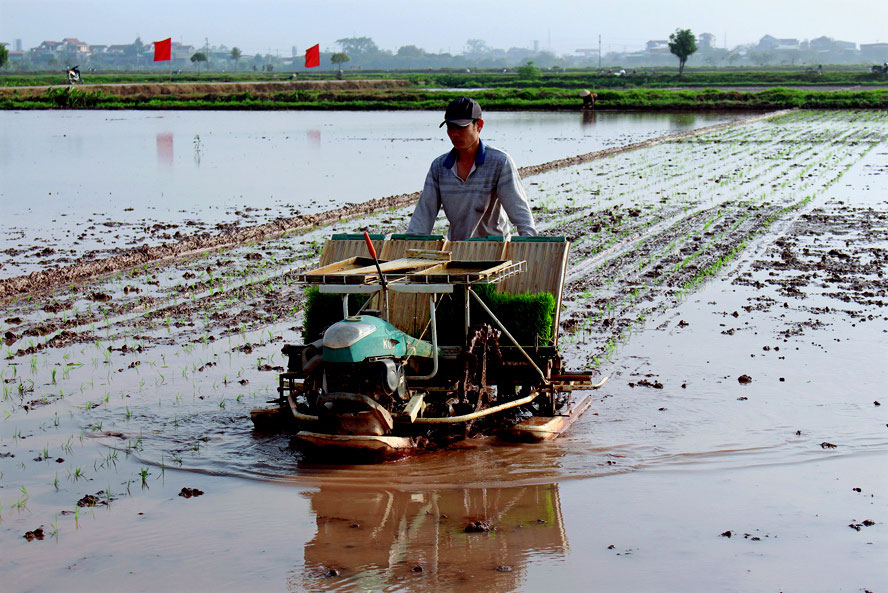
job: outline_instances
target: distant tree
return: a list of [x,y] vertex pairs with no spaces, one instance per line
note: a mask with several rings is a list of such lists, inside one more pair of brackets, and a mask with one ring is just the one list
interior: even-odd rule
[[425,56],[426,52],[422,49],[414,45],[407,45],[399,48],[397,52],[397,56],[407,58],[421,58]]
[[351,38],[336,39],[336,43],[340,45],[344,53],[354,56],[371,55],[379,53],[379,48],[371,38],[367,37],[355,37]]
[[335,53],[331,56],[330,60],[333,64],[337,64],[340,76],[341,76],[342,72],[342,64],[351,60],[346,53],[339,52],[341,53]]
[[535,65],[533,61],[528,61],[526,64],[517,68],[517,72],[519,79],[534,79],[540,77],[540,72],[539,68]]
[[474,57],[480,57],[490,52],[490,49],[484,40],[480,39],[469,39],[466,43],[466,47],[465,54]]
[[696,38],[690,29],[678,29],[673,33],[669,35],[669,46],[670,52],[679,58],[679,75],[683,75],[683,70],[688,57],[697,51]]
[[198,71],[200,73],[200,66],[201,62],[208,62],[208,59],[205,53],[201,52],[195,52],[190,58],[191,62],[197,65]]
[[241,58],[242,54],[241,50],[236,46],[232,48],[230,55],[231,59],[235,61],[235,70],[239,69],[238,68],[239,59]]
[[129,52],[133,57],[137,57],[143,54],[145,50],[145,46],[140,37],[137,37],[133,43],[129,47]]
[[4,45],[0,44],[0,67],[4,66],[8,60],[8,51]]
[[764,50],[766,51],[749,51],[747,55],[753,62],[760,66],[764,66],[772,61],[774,57],[774,53],[770,51]]
[[801,52],[798,50],[789,50],[785,52],[784,51],[784,55],[789,64],[794,66],[801,57]]

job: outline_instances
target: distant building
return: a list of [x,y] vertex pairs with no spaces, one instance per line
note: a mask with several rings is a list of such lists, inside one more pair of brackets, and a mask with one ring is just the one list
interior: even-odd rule
[[195,48],[191,45],[184,45],[178,42],[171,42],[171,58],[174,60],[180,60],[184,61],[189,59],[192,54],[195,53]]
[[864,60],[881,62],[888,61],[888,43],[875,43],[871,44],[860,44],[860,52],[861,56]]
[[125,55],[129,52],[131,45],[129,44],[115,44],[107,46],[106,53],[110,55]]
[[646,43],[646,53],[656,55],[669,54],[669,46],[667,40],[651,40]]
[[708,33],[702,33],[699,37],[699,47],[702,49],[711,49],[715,48],[715,44],[716,38],[714,34]]
[[37,55],[55,55],[59,50],[63,42],[53,41],[48,41],[44,41],[39,45],[31,51]]
[[61,43],[58,49],[63,52],[77,56],[85,56],[89,54],[89,45],[76,38],[65,38]]
[[779,51],[800,50],[800,44],[798,39],[779,39],[769,35],[765,35],[758,43],[756,49],[760,51]]
[[853,42],[839,41],[833,39],[825,36],[822,36],[812,40],[808,43],[808,47],[813,51],[822,52],[851,51],[857,51],[857,44]]

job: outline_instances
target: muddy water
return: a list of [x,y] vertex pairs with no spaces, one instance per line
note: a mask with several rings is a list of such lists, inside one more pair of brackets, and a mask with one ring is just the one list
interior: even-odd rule
[[[538,176],[529,188],[543,230],[574,236],[561,341],[568,365],[612,376],[585,416],[564,439],[528,447],[477,438],[452,449],[380,466],[318,465],[293,448],[287,436],[254,434],[247,413],[274,392],[274,366],[281,365],[280,345],[298,338],[300,288],[288,282],[289,270],[312,258],[312,244],[332,229],[233,250],[55,293],[50,301],[8,303],[0,329],[15,334],[2,369],[5,420],[0,426],[1,569],[14,591],[119,589],[153,591],[187,588],[284,591],[427,590],[462,591],[878,591],[886,587],[888,419],[884,390],[888,247],[888,151],[885,114],[803,112]],[[46,539],[28,542],[21,536],[43,525]],[[467,534],[465,527],[480,520],[492,531]],[[97,507],[75,507],[86,494],[97,495]],[[185,486],[205,493],[188,499],[178,495]],[[381,215],[395,228],[404,212]],[[98,291],[111,300],[89,300]]]
[[[420,190],[430,161],[449,147],[437,112],[163,112],[37,111],[0,114],[3,135],[0,141],[0,199],[5,217],[0,242],[0,277],[7,277],[70,261],[87,254],[99,256],[121,248],[160,243],[226,225],[257,224],[285,216],[321,211],[384,196]],[[485,139],[510,151],[519,166],[534,165],[560,158],[734,119],[737,115],[702,114],[560,113],[486,113]]]

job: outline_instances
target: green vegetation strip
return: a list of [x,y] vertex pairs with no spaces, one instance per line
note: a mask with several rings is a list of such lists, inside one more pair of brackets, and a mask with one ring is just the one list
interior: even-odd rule
[[[573,89],[642,88],[728,86],[885,86],[888,82],[888,76],[871,72],[867,65],[840,66],[832,65],[820,71],[804,66],[780,68],[686,68],[681,76],[675,67],[641,67],[627,70],[625,75],[616,76],[613,71],[588,68],[546,70],[537,68],[500,70],[454,70],[442,69],[433,71],[387,70],[364,70],[352,73],[346,72],[341,79],[330,71],[264,73],[260,72],[206,72],[182,71],[172,75],[166,72],[84,72],[84,81],[88,84],[238,83],[271,83],[343,80],[347,82],[364,81],[404,81],[416,87],[437,88],[566,88]],[[0,73],[0,86],[43,86],[65,84],[64,72]]]
[[[556,304],[554,296],[547,292],[536,293],[509,294],[497,292],[493,285],[477,284],[472,288],[521,345],[552,344],[553,318]],[[333,294],[321,294],[316,287],[309,287],[306,291],[306,298],[303,337],[307,343],[318,339],[329,325],[342,319],[343,312],[341,296]],[[464,295],[458,286],[454,295],[445,297],[436,310],[439,343],[445,345],[461,344],[464,339]],[[470,315],[472,325],[484,323],[495,324],[476,302],[472,301]],[[351,295],[349,299],[349,313],[355,315],[366,299],[366,295]],[[506,344],[507,340],[503,338],[499,343]]]
[[[144,109],[151,110],[174,109],[239,110],[435,110],[466,91],[434,91],[414,88],[356,89],[298,89],[277,91],[260,95],[239,89],[226,93],[218,88],[204,94],[151,96],[147,95],[117,96],[102,90],[84,90],[72,87],[49,88],[43,95],[27,97],[7,93],[0,103],[0,109]],[[794,108],[823,109],[888,109],[888,89],[841,91],[825,91],[773,88],[758,92],[725,91],[712,89],[694,90],[639,89],[627,90],[599,90],[596,104],[598,109],[755,110]],[[489,110],[537,110],[580,109],[579,100],[574,90],[561,88],[504,88],[479,90],[471,93]]]

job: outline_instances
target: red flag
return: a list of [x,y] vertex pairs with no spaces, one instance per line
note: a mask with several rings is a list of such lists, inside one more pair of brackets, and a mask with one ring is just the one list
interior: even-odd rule
[[305,57],[305,67],[308,68],[318,67],[320,65],[319,44],[316,44],[306,50]]
[[161,41],[154,41],[154,61],[167,61],[171,60],[171,37]]

